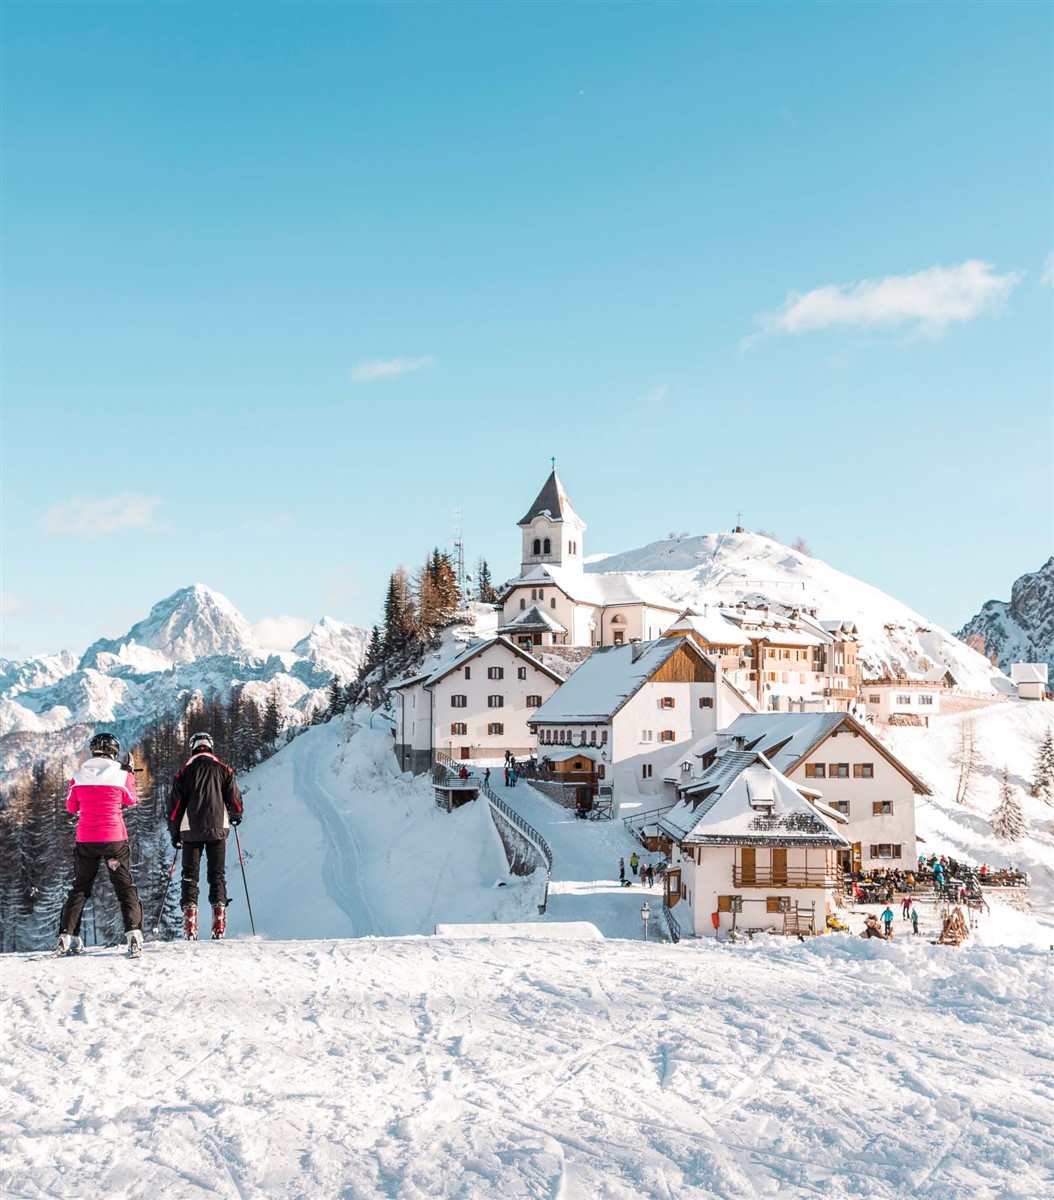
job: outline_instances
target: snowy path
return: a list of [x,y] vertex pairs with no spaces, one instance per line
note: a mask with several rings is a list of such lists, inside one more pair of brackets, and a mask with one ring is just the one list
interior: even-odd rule
[[471,941],[409,938],[279,943],[151,944],[138,964],[103,951],[60,962],[5,955],[0,1007],[4,1036],[0,1131],[4,1147],[4,1196],[23,1200],[96,1196],[114,1200],[237,1200],[543,1197],[564,1200],[717,1197],[727,1200],[869,1197],[873,1200],[1031,1200],[1050,1195],[1054,1162],[1054,1037],[1049,955],[1024,950],[950,950],[909,942],[886,945],[845,938],[721,948],[710,943]]
[[[547,914],[539,919],[562,921],[591,921],[607,937],[642,939],[644,930],[639,909],[646,898],[652,911],[651,936],[658,936],[662,893],[658,883],[652,889],[642,888],[630,869],[630,857],[635,851],[643,862],[658,861],[660,856],[648,854],[626,830],[621,821],[584,821],[524,782],[508,789],[500,784],[494,792],[544,836],[554,856]],[[626,860],[626,877],[634,886],[621,888],[618,878],[618,858]]]

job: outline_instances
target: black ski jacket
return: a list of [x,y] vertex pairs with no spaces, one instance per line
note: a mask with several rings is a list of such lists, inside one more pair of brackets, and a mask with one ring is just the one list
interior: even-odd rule
[[231,767],[208,752],[199,752],[191,757],[174,778],[168,822],[171,837],[191,842],[204,842],[225,838],[229,824],[240,822],[243,812],[242,798]]

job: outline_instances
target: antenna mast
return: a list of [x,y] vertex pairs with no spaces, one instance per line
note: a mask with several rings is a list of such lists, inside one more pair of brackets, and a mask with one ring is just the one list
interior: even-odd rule
[[461,508],[454,508],[454,521],[455,525],[453,537],[454,562],[457,584],[463,599],[466,595],[466,575],[463,532],[461,522]]

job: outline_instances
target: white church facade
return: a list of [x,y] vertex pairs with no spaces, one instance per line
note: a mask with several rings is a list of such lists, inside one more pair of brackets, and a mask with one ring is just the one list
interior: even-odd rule
[[583,547],[586,525],[572,505],[554,467],[535,500],[519,523],[522,543],[521,574],[505,585],[500,597],[502,609],[498,632],[525,649],[558,645],[590,647],[615,646],[657,638],[677,618],[680,609],[629,576],[616,573],[587,573],[584,569]]

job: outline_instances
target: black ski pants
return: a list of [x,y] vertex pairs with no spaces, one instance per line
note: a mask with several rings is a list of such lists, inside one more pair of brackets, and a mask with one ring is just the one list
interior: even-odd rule
[[189,906],[198,906],[200,866],[203,849],[206,856],[206,872],[209,889],[209,905],[228,904],[225,876],[225,858],[226,842],[225,837],[204,842],[182,842],[181,908],[185,910]]
[[131,871],[129,843],[125,840],[116,842],[77,842],[74,855],[74,882],[63,907],[60,919],[60,933],[78,935],[84,904],[91,895],[100,862],[105,861],[110,880],[121,908],[125,933],[133,929],[142,930],[142,910]]

